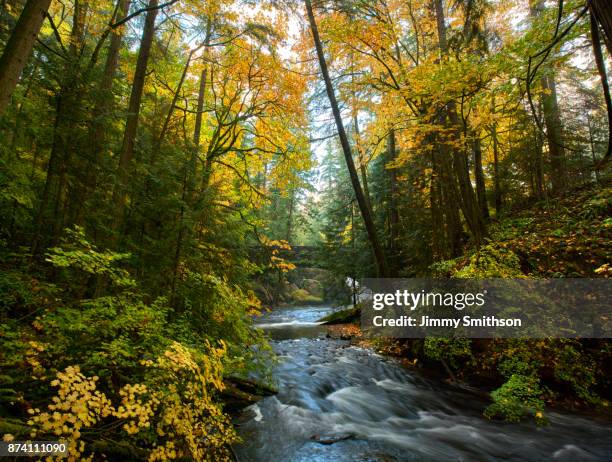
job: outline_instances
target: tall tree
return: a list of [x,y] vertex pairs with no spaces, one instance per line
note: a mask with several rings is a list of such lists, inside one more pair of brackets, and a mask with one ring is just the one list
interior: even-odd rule
[[604,34],[604,39],[609,55],[612,55],[612,9],[609,0],[586,0],[591,9],[593,15],[603,30]]
[[86,116],[81,105],[85,80],[81,67],[82,52],[84,45],[85,21],[88,3],[77,0],[74,4],[70,34],[70,41],[65,58],[61,62],[62,70],[58,78],[59,86],[54,95],[55,117],[52,134],[51,148],[45,181],[35,225],[35,232],[32,242],[32,252],[36,255],[48,245],[56,243],[63,228],[74,223],[76,207],[82,205],[78,194],[70,194],[71,176],[73,172],[75,154],[79,151],[78,145],[80,138],[78,129]]
[[[114,105],[114,96],[112,90],[113,82],[116,74],[119,61],[119,55],[124,33],[124,26],[121,26],[112,33],[108,49],[103,73],[99,84],[98,93],[94,109],[91,138],[94,165],[100,152],[104,147],[107,123],[107,118]],[[118,0],[116,18],[122,18],[126,16],[129,10],[131,0]]]
[[[479,246],[486,232],[485,226],[481,212],[478,206],[478,201],[474,191],[470,177],[468,160],[465,151],[454,146],[447,147],[452,151],[453,168],[458,184],[458,197],[463,215],[468,226],[477,245]],[[438,36],[438,45],[443,59],[448,59],[449,53],[449,47],[447,38],[445,12],[443,0],[434,0],[435,13]],[[454,99],[450,99],[446,105],[447,122],[455,142],[459,139],[459,117],[457,113],[457,107]],[[448,185],[453,185],[454,190],[454,181]]]
[[486,195],[485,179],[484,175],[482,157],[482,148],[480,136],[478,133],[472,142],[473,146],[474,164],[474,175],[476,183],[476,191],[478,203],[482,215],[485,219],[489,219],[489,212]]
[[[549,152],[549,157],[551,169],[551,180],[552,190],[555,194],[561,191],[566,187],[566,168],[565,149],[563,142],[561,119],[558,101],[554,71],[550,66],[546,66],[540,79],[540,85],[543,91],[541,98],[544,121],[546,128],[546,136]],[[530,6],[530,13],[533,19],[542,16],[544,9],[544,0],[529,0],[532,2]]]
[[[500,174],[499,143],[497,129],[497,121],[494,119],[489,128],[491,139],[493,155],[493,174],[494,188],[493,192],[494,198],[494,203],[496,214],[498,217],[501,210],[502,204],[502,198]],[[491,114],[496,114],[495,98],[494,96],[491,101]]]
[[350,145],[344,125],[329,73],[311,2],[310,0],[305,0],[306,9],[311,31],[320,68],[324,81],[326,90],[333,114],[351,182],[374,255],[376,263],[377,271],[379,277],[384,277],[388,275],[388,268],[384,251],[381,245],[373,218],[371,210],[360,183],[358,174],[356,170]]
[[126,119],[126,123],[119,157],[118,178],[115,194],[115,202],[119,208],[115,220],[115,229],[119,224],[119,220],[123,220],[123,213],[125,205],[125,190],[130,172],[130,165],[133,158],[141,103],[145,81],[148,62],[155,33],[155,22],[158,11],[158,0],[149,0],[147,13],[145,19],[131,91]]
[[394,128],[390,128],[387,138],[387,159],[389,166],[387,166],[389,189],[389,200],[388,225],[389,229],[390,269],[391,274],[395,276],[399,268],[399,252],[400,248],[399,235],[400,219],[398,197],[399,194],[398,189],[397,169],[393,164],[397,156],[396,136]]
[[[608,126],[608,144],[606,152],[602,162],[608,161],[612,155],[612,97],[610,93],[610,89],[604,60],[601,45],[599,29],[597,22],[598,22],[594,5],[593,1],[590,15],[591,35],[592,46],[596,64],[599,74],[607,110]],[[612,27],[612,16],[608,11],[606,18],[609,23],[608,28]],[[608,34],[612,34],[612,30],[608,30]],[[608,51],[611,52],[610,46],[608,44]],[[601,164],[598,164],[597,167],[598,169]],[[603,14],[602,11],[597,13]],[[590,123],[589,130],[590,132]]]
[[[198,95],[193,136],[193,142],[196,149],[199,149],[203,116],[207,76],[208,64],[205,63],[201,71],[199,82]],[[206,18],[206,29],[204,43],[205,49],[205,53],[207,53],[210,43],[210,39],[212,31],[212,18]]]
[[10,37],[0,58],[0,116],[2,116],[8,105],[12,94],[18,82],[22,72],[30,55],[40,29],[47,13],[51,0],[28,0]]

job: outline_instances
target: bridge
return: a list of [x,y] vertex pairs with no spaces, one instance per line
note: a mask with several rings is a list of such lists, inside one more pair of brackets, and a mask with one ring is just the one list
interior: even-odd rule
[[[282,248],[278,249],[277,256],[299,267],[306,268],[321,268],[320,256],[321,248],[314,246],[292,246],[291,249],[286,249]],[[263,249],[260,247],[251,247],[250,252],[253,257],[258,261],[263,255]]]

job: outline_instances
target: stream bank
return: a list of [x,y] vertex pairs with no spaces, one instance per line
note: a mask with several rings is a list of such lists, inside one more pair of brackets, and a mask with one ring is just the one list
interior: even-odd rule
[[549,426],[537,426],[531,422],[516,424],[486,420],[481,414],[487,403],[480,394],[426,378],[368,349],[352,345],[350,341],[327,338],[327,327],[316,321],[333,310],[330,306],[306,306],[277,309],[259,318],[259,326],[269,332],[279,361],[274,373],[279,392],[245,409],[237,422],[243,444],[235,446],[240,462],[310,462],[491,461],[608,461],[612,452],[612,425],[600,423],[583,416],[554,412],[548,413]]

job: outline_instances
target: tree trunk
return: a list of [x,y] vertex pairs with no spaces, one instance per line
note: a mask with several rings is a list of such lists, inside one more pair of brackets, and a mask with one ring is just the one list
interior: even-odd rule
[[[64,226],[71,226],[76,223],[77,217],[83,206],[84,191],[87,187],[81,173],[85,166],[80,163],[85,156],[80,155],[85,149],[79,128],[88,117],[84,112],[82,103],[84,91],[86,91],[86,76],[81,70],[81,59],[84,46],[85,23],[89,6],[87,1],[75,0],[69,50],[70,61],[65,72],[66,76],[71,76],[64,84],[64,96],[63,101],[67,112],[65,120],[67,126],[63,129],[62,138],[63,145],[60,152],[63,156],[61,164],[56,210],[61,206],[61,214],[56,214],[56,228],[53,236],[59,236]],[[74,134],[70,135],[69,130],[75,130]]]
[[205,66],[201,72],[199,86],[197,106],[197,111],[195,119],[195,124],[194,128],[193,141],[195,146],[199,147],[200,143],[202,120],[203,116],[204,98],[206,85],[207,73],[207,67]]
[[50,4],[52,0],[28,0],[6,45],[3,53],[0,59],[0,116],[2,116],[8,105],[12,94],[18,82],[22,72],[31,53],[41,27]]
[[482,216],[487,220],[490,216],[486,196],[486,191],[484,175],[482,163],[482,157],[481,140],[477,135],[473,142],[474,166],[474,172],[476,183],[476,190],[478,203]]
[[325,85],[337,128],[338,134],[349,173],[350,178],[360,210],[371,246],[374,254],[378,276],[383,277],[387,276],[388,272],[387,264],[384,252],[380,243],[371,210],[368,206],[367,200],[364,195],[354,163],[348,138],[344,126],[338,104],[329,74],[311,3],[311,0],[305,0],[305,4],[312,34],[318,59]]
[[178,277],[178,273],[184,237],[187,230],[184,223],[185,209],[185,200],[186,202],[189,186],[189,177],[188,168],[184,169],[181,200],[181,205],[179,215],[178,231],[173,260],[173,272],[171,284],[171,293],[170,300],[172,305],[175,306],[176,302],[176,288]]
[[[608,121],[608,145],[602,161],[605,162],[612,156],[612,98],[610,94],[610,90],[601,45],[599,30],[597,24],[596,18],[593,13],[593,9],[592,7],[590,17],[592,46],[599,74],[605,101]],[[596,170],[598,170],[603,164],[596,164]]]
[[551,72],[541,78],[541,84],[546,93],[542,97],[542,104],[545,124],[546,126],[546,136],[549,148],[549,154],[551,169],[551,181],[553,193],[559,193],[566,187],[565,155],[564,148],[562,144],[562,136],[560,115],[556,90],[556,86],[552,71]]
[[[364,153],[362,149],[358,117],[358,108],[356,102],[356,94],[353,86],[351,93],[351,103],[355,136],[355,149],[357,153],[359,171],[361,176],[361,182],[366,200],[369,208],[372,210],[372,203],[368,183],[367,166]],[[352,52],[350,54],[351,69],[351,84],[354,85],[354,56]]]
[[[561,121],[556,90],[556,85],[553,70],[549,68],[544,68],[544,73],[540,79],[540,84],[545,93],[541,96],[542,108],[546,130],[546,137],[549,149],[549,155],[551,170],[551,183],[553,193],[559,193],[566,187],[565,154],[562,142],[562,132]],[[544,0],[536,0],[530,7],[530,17],[536,18],[542,15],[544,8]]]
[[[205,64],[201,72],[199,86],[197,106],[197,110],[195,118],[195,124],[193,138],[194,145],[199,148],[200,142],[201,128],[202,124],[206,85],[207,73],[208,66],[205,60]],[[210,39],[212,31],[212,18],[207,18],[205,38],[204,44],[205,48],[205,54],[207,53],[210,43]]]
[[125,205],[125,190],[130,170],[130,166],[134,152],[135,141],[139,119],[139,114],[149,57],[155,33],[155,21],[157,14],[158,0],[149,0],[148,8],[152,8],[146,13],[145,24],[143,30],[141,41],[128,107],[128,111],[122,144],[120,152],[118,175],[118,182],[115,193],[116,215],[114,224],[116,229],[123,218],[123,214]]
[[[91,138],[94,164],[97,164],[98,159],[104,146],[107,123],[104,119],[112,110],[114,105],[114,96],[112,92],[112,88],[118,65],[119,59],[119,55],[124,33],[124,26],[121,26],[111,34],[111,39],[109,45],[103,73],[98,89],[98,93],[94,111],[94,115],[93,128]],[[126,16],[129,10],[130,0],[119,0],[117,10],[117,17],[122,18]]]
[[354,213],[354,202],[352,200],[350,210],[351,210],[350,219],[351,240],[352,260],[352,274],[351,278],[352,286],[352,294],[353,308],[355,308],[357,304],[357,286],[356,281],[357,275],[356,266],[355,262],[359,259],[357,259],[355,241]]
[[[390,268],[390,272],[392,276],[396,275],[399,264],[399,214],[397,196],[398,198],[397,183],[397,172],[396,168],[388,168],[389,194],[389,236],[390,260],[389,264]],[[390,164],[395,161],[397,155],[397,151],[395,135],[395,130],[391,128],[388,135],[387,154],[387,160]]]
[[61,94],[61,89],[55,96],[55,116],[53,130],[52,144],[49,159],[47,163],[46,176],[39,206],[34,222],[34,233],[31,246],[31,255],[37,256],[45,245],[41,243],[42,238],[46,231],[45,227],[47,209],[52,197],[54,188],[54,180],[59,174],[59,165],[60,161],[58,148],[60,128],[62,118],[63,108]]
[[[587,112],[587,119],[589,135],[589,140],[592,162],[593,160],[593,165],[597,165],[597,161],[595,151],[593,132],[593,129],[590,116]],[[594,169],[595,179],[596,183],[599,183],[599,173],[598,169]]]
[[161,149],[162,144],[168,129],[183,85],[190,65],[193,54],[197,49],[190,52],[179,81],[165,119],[162,128],[158,137],[154,151],[157,152]]
[[588,2],[591,8],[592,13],[601,27],[604,33],[604,39],[609,55],[612,56],[612,9],[610,4],[610,0],[589,0]]
[[[205,65],[201,73],[196,116],[194,134],[194,142],[199,152],[200,137],[203,113],[206,95],[206,89],[207,77],[210,81],[211,90],[213,85],[213,67],[208,68],[208,64]],[[207,152],[204,162],[201,183],[201,190],[206,193],[212,172],[212,159]],[[208,49],[210,44],[210,40],[213,29],[213,19],[209,17],[207,21],[205,40],[205,57],[208,56]],[[205,58],[206,63],[208,62]]]
[[285,239],[287,243],[291,243],[291,237],[293,230],[293,216],[295,204],[295,190],[292,190],[290,194],[289,209],[288,211],[287,224]]
[[537,199],[543,199],[546,195],[546,189],[544,184],[543,153],[543,140],[537,127],[534,127],[535,152],[534,167],[535,185],[536,191],[535,195]]
[[[441,134],[435,132],[424,136],[423,146],[431,146],[431,160],[432,170],[430,191],[432,195],[431,200],[432,237],[434,250],[434,260],[446,259],[458,256],[461,252],[463,232],[460,214],[460,198],[452,164],[451,153],[448,145],[441,140]],[[426,106],[421,109],[421,115],[427,124],[434,125],[443,125],[446,118],[432,115],[432,110]]]
[[441,183],[439,167],[435,154],[435,149],[431,149],[431,156],[432,171],[430,179],[430,202],[433,258],[435,261],[445,259],[444,230],[440,224],[444,224],[444,219],[442,211],[442,200]]
[[440,169],[440,182],[442,202],[442,212],[444,219],[446,238],[446,245],[448,249],[448,254],[451,258],[457,256],[461,253],[462,237],[462,226],[460,217],[461,201],[460,194],[457,187],[455,176],[453,171],[454,167],[451,157],[451,153],[447,145],[439,142],[437,156]]
[[[502,203],[502,196],[500,182],[499,155],[499,143],[497,133],[497,121],[494,119],[490,127],[490,132],[493,146],[494,188],[494,201],[497,218],[500,214]],[[495,99],[493,98],[491,102],[491,113],[494,115],[496,111]]]
[[491,132],[493,147],[494,175],[494,201],[496,213],[496,216],[499,216],[501,209],[502,203],[502,199],[500,183],[499,156],[499,144],[497,136],[497,128],[495,123],[491,128]]
[[[486,232],[484,221],[478,206],[478,202],[471,183],[467,156],[464,150],[451,147],[453,163],[453,168],[458,184],[458,196],[460,207],[476,245],[479,246]],[[445,18],[443,4],[442,0],[434,0],[435,11],[440,53],[442,57],[446,57],[448,53]],[[459,137],[459,118],[457,112],[455,101],[451,99],[447,104],[446,111],[451,130],[451,136],[456,141]]]
[[357,156],[359,164],[359,169],[365,198],[368,204],[368,206],[372,211],[371,198],[368,184],[367,171],[367,166],[365,161],[365,157],[360,146],[360,134],[358,122],[358,117],[356,113],[353,117],[354,128],[355,132],[355,148],[357,152]]
[[[107,142],[110,123],[109,118],[113,112],[115,103],[113,91],[113,84],[117,71],[121,46],[124,34],[124,26],[120,26],[112,33],[107,53],[103,73],[95,93],[94,107],[92,111],[88,136],[90,151],[87,168],[82,176],[82,194],[77,202],[80,206],[75,222],[80,224],[84,222],[85,205],[97,189],[101,163]],[[117,0],[116,15],[112,18],[113,22],[126,16],[129,10],[130,0]]]
[[[188,165],[184,166],[183,177],[183,181],[177,238],[176,242],[173,266],[173,273],[171,289],[171,300],[174,306],[176,302],[175,294],[178,277],[178,272],[182,251],[183,243],[189,236],[190,230],[185,222],[185,216],[193,204],[195,197],[195,182],[196,166],[200,142],[202,119],[205,95],[206,83],[207,67],[204,65],[200,78],[197,105],[197,110],[193,135],[193,151]],[[205,47],[209,47],[212,22],[209,17],[207,20],[206,32],[204,44]],[[181,77],[181,82],[178,88],[170,110],[172,111],[176,103],[176,97],[185,79],[186,73],[189,64],[189,60]],[[160,144],[163,136],[160,134]],[[189,55],[191,60],[192,54]]]
[[[84,32],[87,4],[76,1],[74,7],[73,19],[70,37],[69,53],[61,76],[60,87],[55,96],[55,117],[51,147],[44,186],[39,207],[35,221],[35,232],[32,242],[32,255],[39,255],[43,249],[56,243],[63,228],[72,224],[75,218],[75,213],[68,217],[69,212],[78,209],[81,205],[76,198],[80,199],[80,194],[69,194],[70,173],[78,170],[78,166],[73,165],[75,154],[81,147],[78,136],[78,128],[83,119],[82,106],[82,96],[83,80],[79,64],[84,37]],[[75,196],[70,203],[71,196]]]

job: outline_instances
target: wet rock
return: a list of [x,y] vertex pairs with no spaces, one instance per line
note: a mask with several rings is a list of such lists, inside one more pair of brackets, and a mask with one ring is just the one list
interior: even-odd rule
[[361,309],[358,305],[357,307],[338,311],[336,311],[318,320],[320,323],[327,325],[343,324],[359,322],[361,314]]
[[310,439],[320,444],[326,445],[330,445],[338,442],[343,441],[354,438],[354,435],[350,434],[340,434],[338,435],[313,435]]

